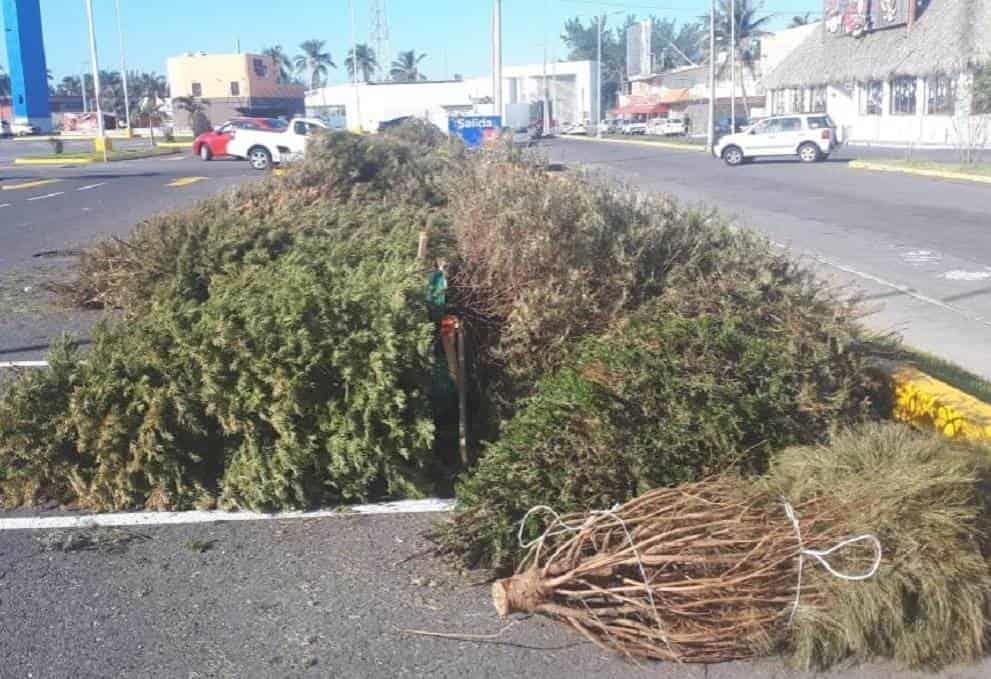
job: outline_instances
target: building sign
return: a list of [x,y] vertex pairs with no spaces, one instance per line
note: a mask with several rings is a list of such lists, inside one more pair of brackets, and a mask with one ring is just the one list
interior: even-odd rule
[[451,135],[459,138],[470,148],[482,147],[498,138],[501,132],[502,123],[500,116],[460,116],[448,118],[448,128]]
[[826,28],[830,33],[858,37],[869,31],[885,29],[910,23],[913,4],[921,0],[824,0],[824,19]]
[[869,17],[870,3],[874,0],[825,0],[824,13],[824,19],[826,28],[830,33],[857,36],[864,34],[869,26]]
[[634,24],[627,29],[626,34],[627,78],[650,75],[652,71],[652,21],[648,19]]
[[909,20],[909,5],[913,0],[871,0],[870,9],[870,23],[872,29],[883,29],[907,24]]

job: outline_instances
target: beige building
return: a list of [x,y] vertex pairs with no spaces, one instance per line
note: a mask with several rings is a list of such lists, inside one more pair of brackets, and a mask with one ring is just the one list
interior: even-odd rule
[[[304,110],[304,86],[284,81],[278,67],[271,56],[254,54],[187,54],[167,59],[167,73],[171,98],[189,97],[201,102],[211,123],[217,125],[230,117],[245,116],[271,117],[301,115]],[[190,127],[188,113],[176,107],[175,114],[176,126],[181,129]]]

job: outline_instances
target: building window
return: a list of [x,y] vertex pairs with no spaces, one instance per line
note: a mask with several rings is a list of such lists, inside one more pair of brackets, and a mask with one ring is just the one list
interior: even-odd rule
[[916,112],[916,78],[912,77],[900,77],[892,80],[891,85],[892,90],[891,101],[891,113],[894,115],[914,115]]
[[827,87],[825,86],[817,87],[811,89],[811,99],[810,112],[815,113],[825,113],[827,109]]
[[772,113],[776,115],[785,113],[785,90],[774,90],[772,93]]
[[263,78],[267,76],[268,68],[265,62],[262,58],[253,58],[253,70],[255,74],[259,77]]
[[191,85],[191,92],[193,97],[202,97],[202,87],[201,83],[197,82],[193,82]]
[[956,89],[956,78],[942,75],[928,77],[926,82],[927,100],[927,114],[935,114],[952,115],[955,111]]
[[801,113],[805,111],[805,90],[802,88],[796,88],[791,90],[791,101],[789,113]]
[[235,97],[240,96],[239,82],[233,80],[230,84],[230,95]]
[[880,81],[870,81],[863,85],[861,89],[861,115],[872,116],[878,116],[882,114],[883,106],[883,83]]

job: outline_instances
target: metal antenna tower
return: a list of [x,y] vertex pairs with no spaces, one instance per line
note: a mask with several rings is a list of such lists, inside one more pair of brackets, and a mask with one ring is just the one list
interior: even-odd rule
[[391,61],[391,55],[389,41],[389,28],[386,7],[386,0],[369,0],[369,7],[370,27],[369,40],[370,46],[374,51],[378,63],[377,78],[381,82],[387,78]]

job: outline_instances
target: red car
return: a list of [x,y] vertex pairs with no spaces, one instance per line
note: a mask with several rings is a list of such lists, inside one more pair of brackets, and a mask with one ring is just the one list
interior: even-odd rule
[[227,155],[227,145],[237,129],[280,131],[286,130],[287,124],[284,120],[274,118],[234,118],[213,130],[199,135],[193,142],[192,151],[203,160],[207,161]]

